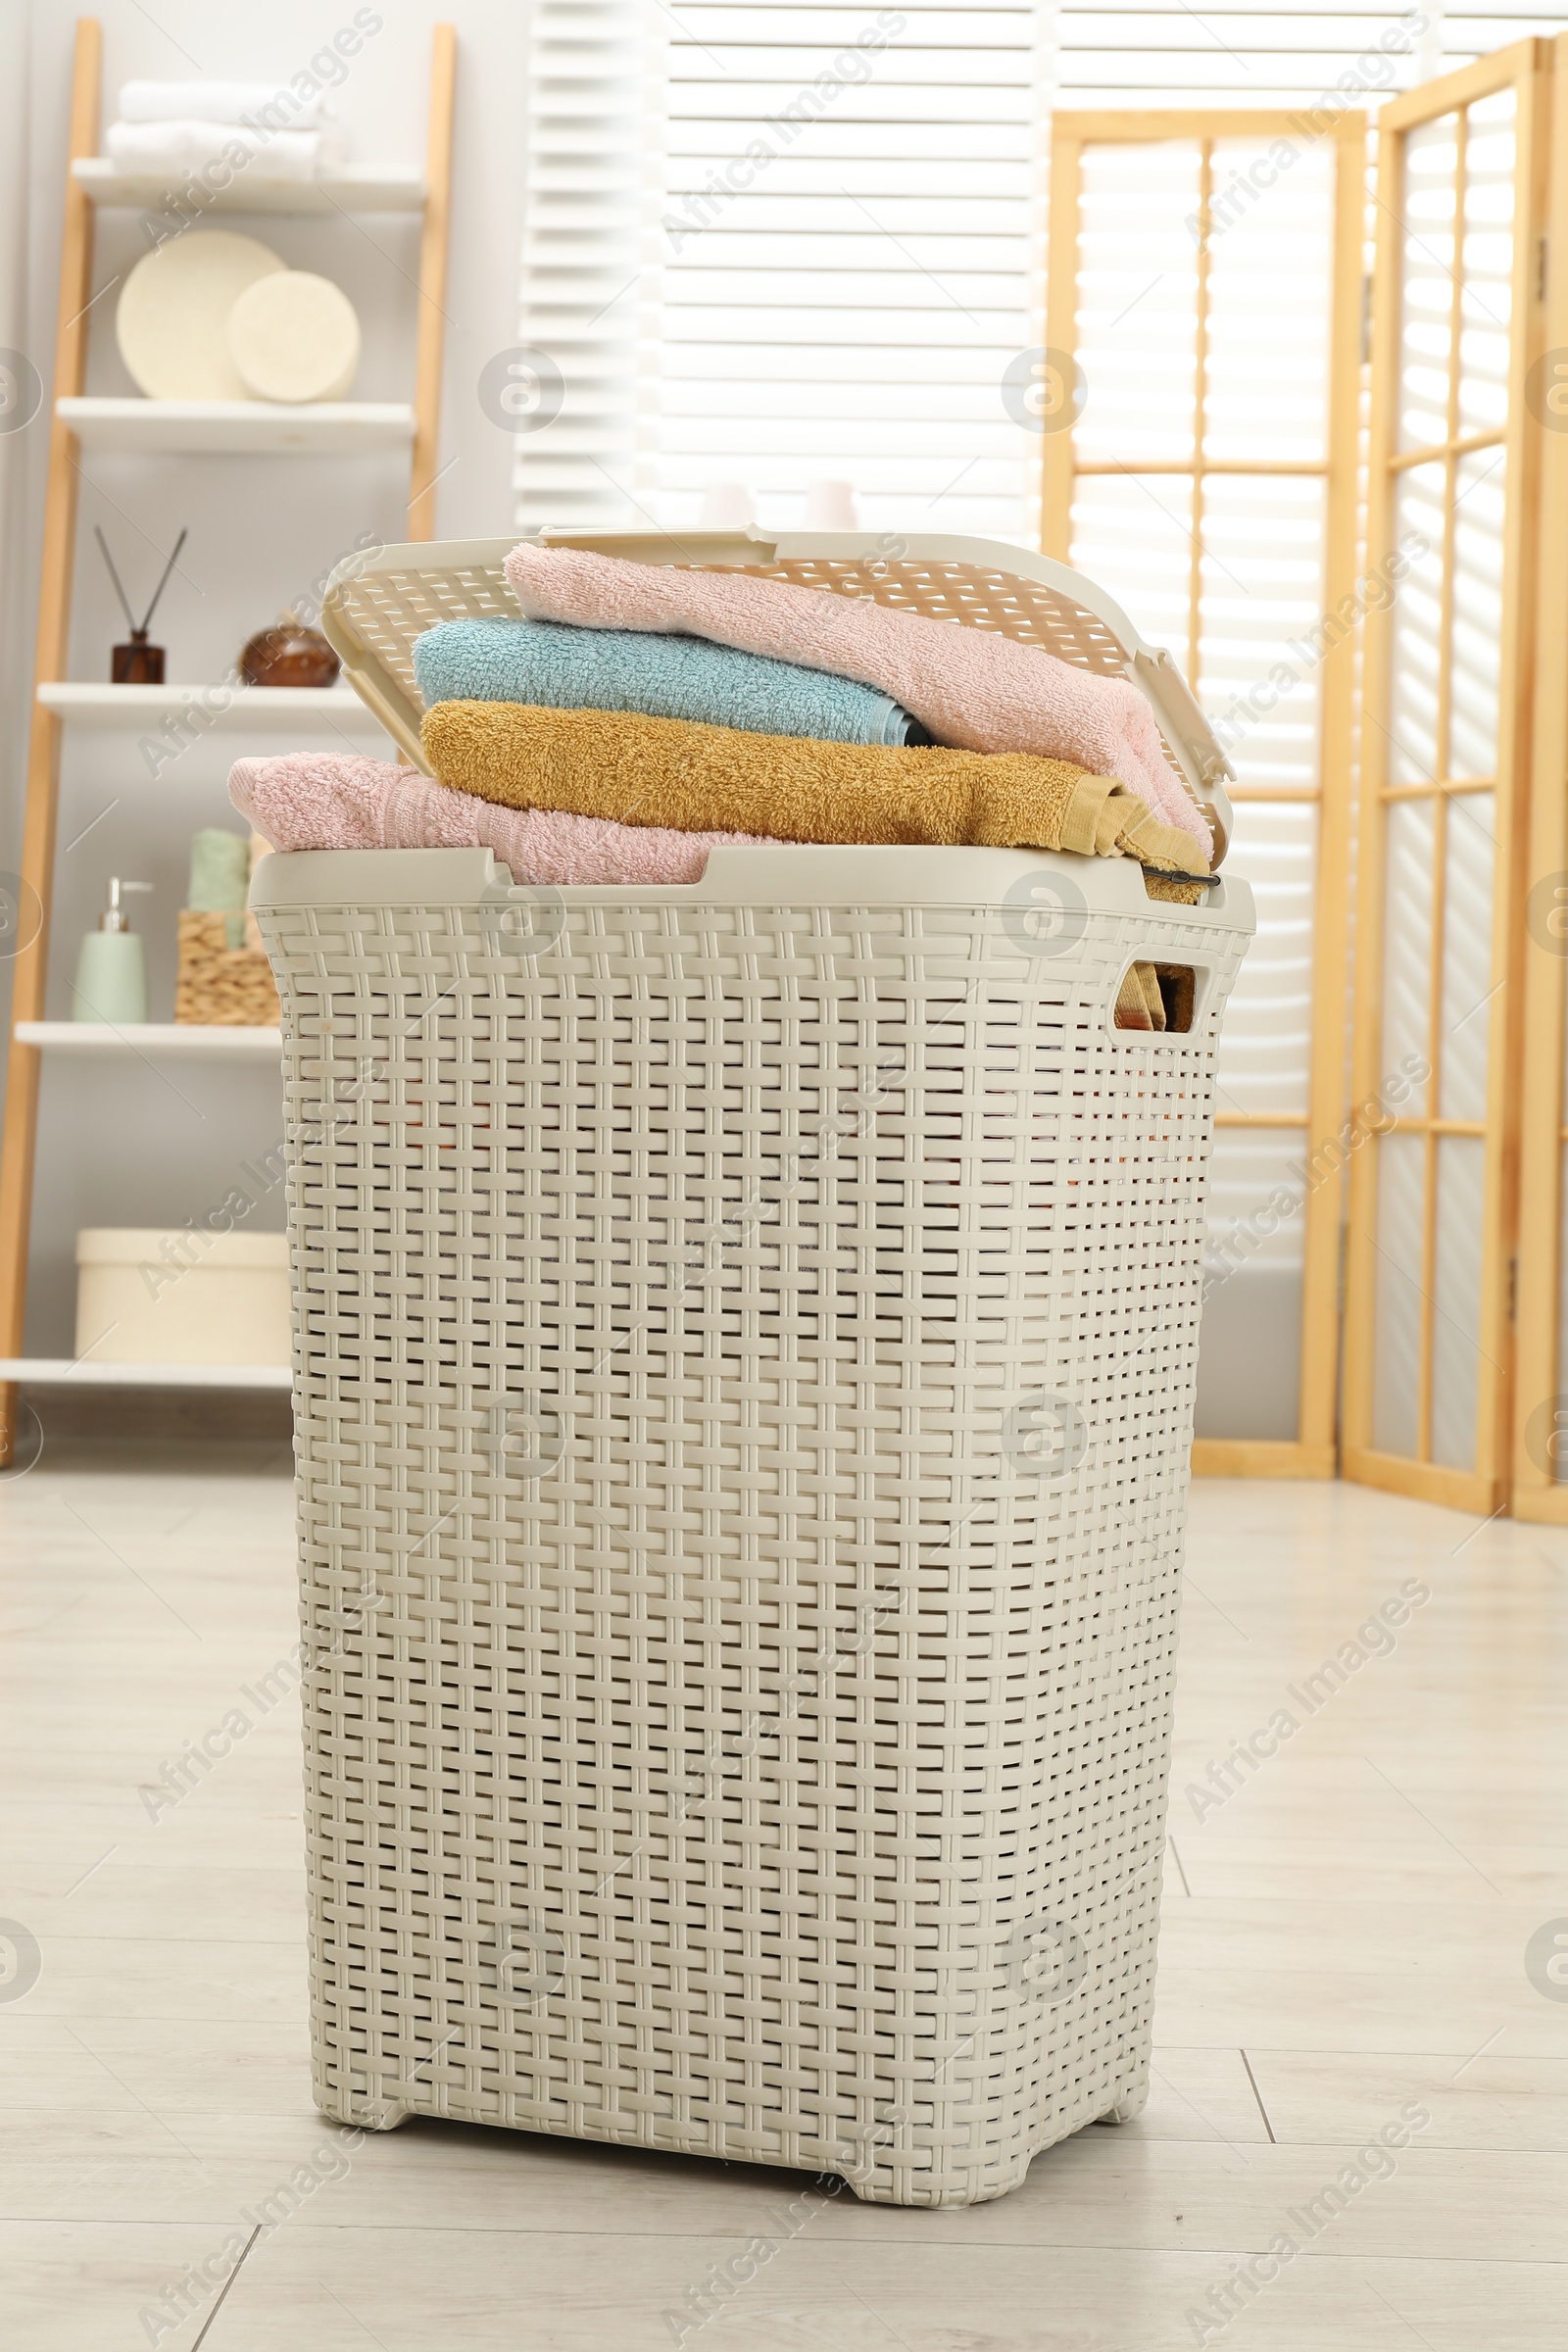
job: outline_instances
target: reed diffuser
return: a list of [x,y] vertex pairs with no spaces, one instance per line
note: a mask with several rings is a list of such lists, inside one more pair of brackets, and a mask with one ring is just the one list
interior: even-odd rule
[[112,683],[119,685],[161,685],[165,683],[165,648],[148,643],[150,621],[189,531],[182,527],[141,623],[136,622],[101,527],[94,525],[95,534],[129,628],[129,641],[115,645],[112,650]]

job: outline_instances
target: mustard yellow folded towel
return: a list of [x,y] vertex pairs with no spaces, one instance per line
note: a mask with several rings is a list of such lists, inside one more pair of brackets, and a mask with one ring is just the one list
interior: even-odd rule
[[1191,905],[1201,903],[1203,895],[1202,885],[1150,874],[1145,879],[1146,894],[1152,900],[1170,904]]
[[1134,961],[1123,975],[1114,1008],[1114,1025],[1119,1028],[1162,1032],[1167,1028],[1167,1015],[1156,967],[1149,961]]
[[1089,773],[1067,762],[1024,754],[986,754],[941,747],[886,747],[757,734],[697,722],[589,710],[567,710],[495,702],[453,701],[430,708],[421,724],[424,752],[439,782],[496,805],[556,809],[633,825],[690,831],[729,830],[813,843],[904,843],[1027,847],[1134,858],[1154,868],[1191,874],[1200,856],[1191,836],[1161,821],[1117,780]]

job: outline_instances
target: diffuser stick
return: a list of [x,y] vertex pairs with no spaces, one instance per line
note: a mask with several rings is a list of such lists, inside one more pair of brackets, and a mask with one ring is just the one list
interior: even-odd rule
[[94,532],[132,634],[136,634],[136,623],[107,543],[101,527],[95,523]]
[[151,618],[188,534],[188,526],[181,529],[140,626],[141,634],[145,634],[150,625]]

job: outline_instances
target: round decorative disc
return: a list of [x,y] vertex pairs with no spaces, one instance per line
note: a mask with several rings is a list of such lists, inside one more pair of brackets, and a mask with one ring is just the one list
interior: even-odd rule
[[355,308],[335,283],[313,272],[289,270],[255,279],[235,300],[228,317],[228,341],[233,364],[251,398],[289,403],[329,401],[343,397],[354,380],[361,352],[361,330]]
[[190,230],[173,237],[137,263],[125,281],[117,310],[117,334],[122,357],[136,385],[151,398],[186,400],[244,400],[251,397],[228,349],[228,318],[236,297],[265,276],[287,274],[280,256],[253,238],[221,230]]

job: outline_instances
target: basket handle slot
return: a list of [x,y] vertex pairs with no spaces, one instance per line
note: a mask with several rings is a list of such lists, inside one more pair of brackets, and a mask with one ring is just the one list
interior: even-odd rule
[[1193,1030],[1199,996],[1199,974],[1192,965],[1138,959],[1128,963],[1118,986],[1113,1008],[1113,1027],[1122,1031],[1183,1035]]

